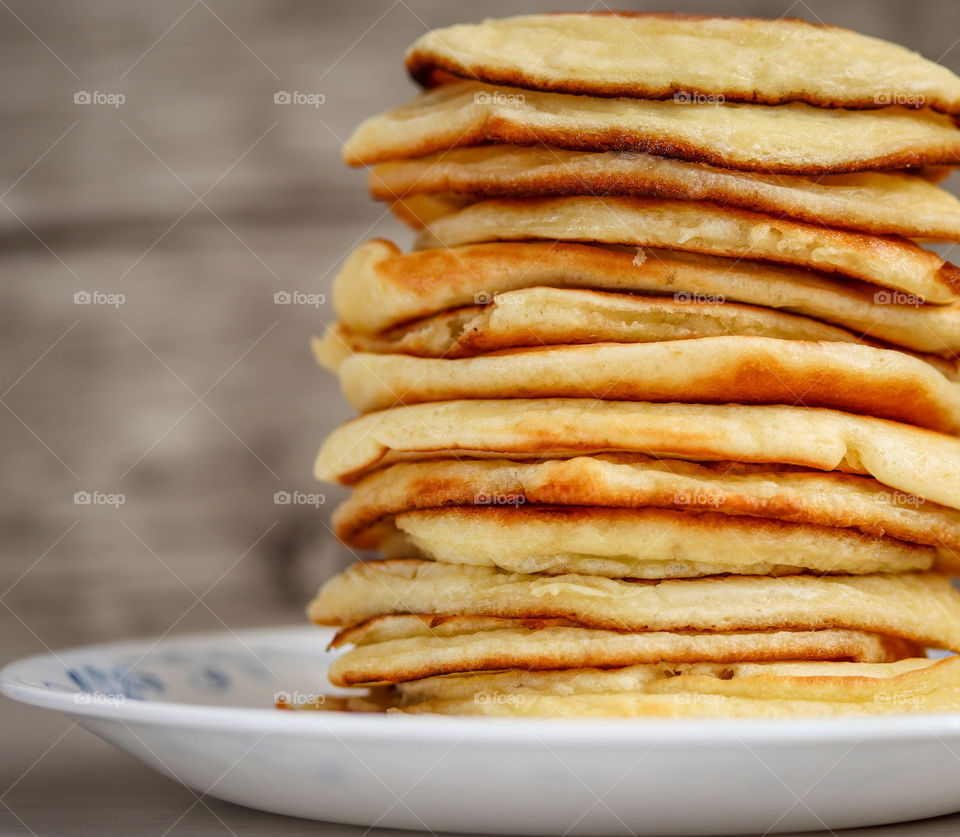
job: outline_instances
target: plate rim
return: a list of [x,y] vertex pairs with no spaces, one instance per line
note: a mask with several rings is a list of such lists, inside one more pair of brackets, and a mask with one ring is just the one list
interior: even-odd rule
[[868,738],[875,742],[892,743],[924,737],[960,739],[960,712],[836,718],[733,719],[571,719],[384,715],[285,711],[269,708],[217,706],[183,702],[128,699],[119,704],[76,703],[74,693],[25,682],[22,677],[33,667],[87,654],[133,653],[189,646],[221,646],[228,640],[254,641],[296,633],[316,632],[319,648],[325,648],[325,639],[333,630],[312,626],[297,625],[233,630],[207,631],[85,644],[57,651],[32,654],[7,663],[0,671],[0,693],[21,703],[61,712],[79,719],[240,732],[265,732],[288,735],[325,734],[355,738],[449,741],[452,734],[465,743],[493,746],[543,741],[575,747],[624,746],[664,742],[702,747],[739,741],[744,744],[797,745],[819,746]]

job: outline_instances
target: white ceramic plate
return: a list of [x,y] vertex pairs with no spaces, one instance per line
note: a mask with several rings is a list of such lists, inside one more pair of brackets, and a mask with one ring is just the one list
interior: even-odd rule
[[67,714],[99,736],[194,790],[247,806],[301,817],[397,828],[524,834],[703,835],[834,829],[930,817],[960,810],[960,715],[923,715],[835,720],[753,721],[532,721],[280,712],[271,708],[275,693],[286,691],[293,702],[329,690],[324,672],[332,656],[323,650],[331,632],[319,628],[301,627],[98,645],[24,659],[0,671],[0,689],[14,699]]

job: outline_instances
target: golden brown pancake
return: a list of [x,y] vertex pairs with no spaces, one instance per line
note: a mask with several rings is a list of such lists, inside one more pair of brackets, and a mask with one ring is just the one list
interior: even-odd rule
[[398,461],[461,458],[507,458],[513,460],[567,459],[577,455],[616,452],[701,461],[730,461],[795,465],[810,469],[867,474],[895,490],[960,510],[960,438],[884,420],[823,409],[776,406],[657,404],[579,399],[513,399],[441,402],[396,408],[351,420],[335,430],[322,446],[313,471],[318,479],[352,482],[372,470]]
[[394,244],[375,238],[350,253],[334,283],[333,302],[338,315],[347,327],[359,333],[376,334],[454,308],[488,303],[505,293],[543,287],[604,290],[609,292],[665,295],[668,300],[743,303],[803,315],[917,351],[948,355],[960,352],[960,306],[898,304],[897,294],[865,284],[780,265],[644,248],[617,248],[558,242],[499,242],[402,254]]
[[779,104],[798,100],[823,107],[872,108],[898,101],[927,105],[950,113],[960,113],[960,80],[948,69],[904,47],[845,29],[790,18],[768,19],[718,17],[664,13],[588,12],[510,17],[436,29],[421,36],[407,51],[406,64],[413,78],[430,85],[439,72],[503,85],[597,96],[637,97],[644,99],[721,97],[730,101]]
[[667,661],[678,663],[823,660],[884,663],[920,655],[921,650],[911,642],[860,631],[833,630],[811,631],[772,631],[728,633],[662,632],[623,632],[587,629],[552,620],[514,620],[482,617],[396,615],[379,618],[339,634],[334,644],[360,643],[336,659],[329,670],[330,681],[336,686],[366,686],[402,682],[446,674],[516,669],[535,671],[587,668],[614,668]]
[[901,295],[913,304],[956,302],[960,283],[960,268],[904,238],[875,236],[804,223],[702,201],[681,201],[635,198],[568,197],[562,198],[518,200],[502,199],[483,201],[433,221],[418,238],[418,248],[450,247],[491,241],[541,239],[656,247],[720,256],[759,259],[837,274],[903,292],[874,297],[879,305],[897,301]]
[[356,543],[377,548],[388,558],[420,557],[457,564],[496,567],[512,572],[554,575],[574,573],[616,578],[686,578],[732,573],[747,575],[792,575],[804,572],[853,574],[925,571],[935,566],[938,571],[955,572],[958,564],[953,550],[914,544],[888,537],[874,537],[850,528],[838,528],[763,518],[647,507],[635,509],[572,506],[490,505],[444,507],[405,512],[380,521],[362,532]]
[[785,215],[812,223],[883,234],[952,241],[960,240],[960,201],[925,178],[907,174],[870,172],[812,177],[740,172],[642,153],[601,153],[570,151],[541,146],[491,145],[446,150],[426,157],[382,163],[371,170],[368,184],[375,199],[431,202],[416,212],[412,225],[419,227],[481,198],[531,198],[578,195],[651,197],[694,200],[707,200],[780,216]]
[[[405,404],[466,399],[595,398],[618,401],[803,405],[828,408],[894,420],[952,434],[960,431],[960,386],[932,365],[902,352],[849,343],[784,340],[762,337],[722,336],[649,343],[606,343],[509,349],[475,357],[453,359],[412,357],[407,355],[359,353],[343,358],[336,369],[346,398],[357,411],[368,412]],[[332,360],[321,352],[318,361]]]
[[308,608],[309,618],[321,625],[349,626],[386,614],[427,613],[524,619],[559,618],[590,628],[621,631],[735,631],[849,629],[889,635],[937,648],[960,649],[960,598],[947,577],[932,573],[877,574],[854,576],[732,576],[654,581],[628,581],[577,574],[550,576],[512,574],[490,568],[409,559],[358,563],[326,582]]
[[960,132],[949,116],[926,109],[913,109],[897,106],[867,111],[824,109],[796,102],[777,106],[599,98],[513,89],[467,81],[441,86],[401,106],[366,120],[350,135],[343,150],[346,163],[356,166],[422,156],[452,148],[493,143],[524,145],[550,145],[571,150],[643,152],[738,170],[785,174],[820,174],[958,164],[960,160]]
[[[376,546],[365,539],[365,531],[383,518],[416,510],[476,505],[509,507],[548,506],[596,507],[634,509],[657,508],[764,518],[829,527],[854,529],[873,537],[887,536],[919,544],[960,547],[960,512],[916,497],[903,497],[872,478],[837,472],[809,471],[783,466],[723,462],[709,464],[622,454],[523,463],[500,459],[476,460],[447,460],[397,464],[379,470],[359,481],[349,499],[337,509],[332,520],[337,536],[349,544],[363,548]],[[831,556],[824,555],[816,569],[830,572]],[[499,524],[509,526],[510,514],[499,517]]]
[[756,717],[838,716],[920,712],[954,712],[960,698],[960,658],[955,656],[937,661],[918,657],[890,663],[792,662],[713,664],[659,664],[608,670],[587,669],[552,672],[517,671],[440,676],[373,690],[369,698],[350,698],[344,708],[360,711],[400,710],[405,712],[530,717]]
[[[846,330],[806,317],[761,307],[745,305],[682,292],[669,297],[560,288],[538,287],[478,298],[482,304],[453,309],[374,335],[353,330],[341,323],[329,328],[323,338],[314,341],[314,353],[325,367],[335,370],[351,353],[370,352],[385,354],[398,353],[422,357],[466,357],[511,348],[565,344],[653,342],[726,335],[757,336],[791,340],[861,343],[871,346],[871,341]],[[934,355],[925,355],[926,362],[941,363]]]

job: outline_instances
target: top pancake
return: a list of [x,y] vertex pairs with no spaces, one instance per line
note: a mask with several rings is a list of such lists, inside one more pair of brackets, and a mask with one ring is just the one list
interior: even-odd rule
[[486,142],[531,145],[546,144],[571,150],[644,152],[734,169],[789,174],[816,174],[960,164],[960,133],[950,117],[930,110],[889,107],[871,111],[827,110],[796,102],[780,106],[688,103],[631,99],[606,99],[499,88],[475,82],[456,82],[431,91],[404,105],[363,121],[344,145],[344,158],[350,165],[366,165],[401,158],[417,157],[454,147],[479,145]]
[[836,27],[810,24],[804,20],[707,17],[658,13],[631,14],[620,12],[521,16],[453,26],[428,32],[414,43],[406,55],[407,68],[415,79],[428,86],[436,80],[437,71],[498,84],[569,93],[661,99],[677,94],[722,96],[725,100],[774,104],[797,101],[820,106],[870,108],[896,101],[911,101],[951,113],[960,113],[960,79],[945,68],[901,46]]

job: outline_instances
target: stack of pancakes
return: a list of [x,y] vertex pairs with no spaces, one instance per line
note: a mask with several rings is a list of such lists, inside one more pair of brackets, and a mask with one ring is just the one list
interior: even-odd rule
[[353,495],[335,514],[336,535],[353,548],[382,551],[385,560],[361,562],[325,584],[308,611],[316,623],[341,627],[331,681],[368,690],[336,704],[347,709],[548,716],[764,716],[960,709],[960,657],[926,657],[928,648],[960,651],[960,598],[949,582],[960,552],[960,270],[915,240],[960,241],[960,203],[935,182],[960,160],[960,78],[903,48],[842,30],[795,21],[585,14],[522,17],[431,31],[410,48],[406,66],[427,92],[359,126],[344,150],[348,163],[371,166],[370,190],[421,231],[412,253],[375,239],[352,252],[334,286],[338,322],[314,346],[319,361],[339,375],[347,399],[363,415],[333,432],[319,453],[316,476],[353,485]]

